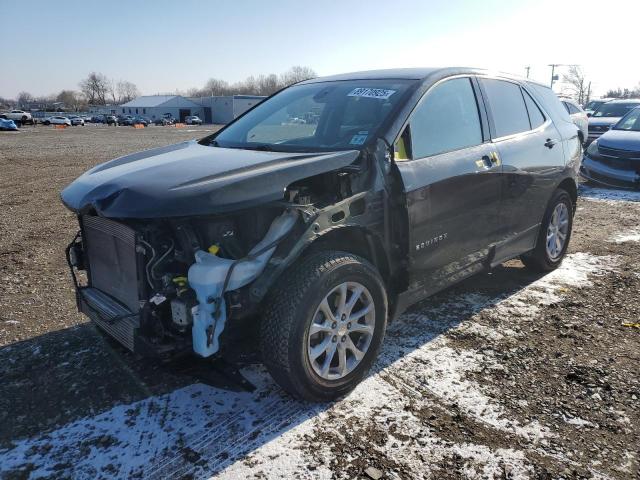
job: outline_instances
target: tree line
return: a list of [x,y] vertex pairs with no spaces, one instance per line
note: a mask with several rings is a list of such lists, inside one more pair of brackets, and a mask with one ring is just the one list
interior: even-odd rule
[[229,83],[223,80],[215,78],[209,79],[202,88],[191,88],[185,92],[187,96],[193,97],[216,96],[241,95],[261,95],[268,96],[292,84],[312,78],[317,76],[316,72],[309,67],[301,66],[295,66],[281,74],[270,74],[254,76],[249,76],[245,80],[233,83]]
[[[25,108],[35,103],[52,108],[57,104],[63,104],[68,110],[79,111],[85,110],[89,105],[117,105],[128,102],[141,94],[135,84],[129,81],[121,80],[116,81],[99,72],[91,72],[88,76],[80,81],[78,90],[65,89],[56,94],[46,96],[36,97],[25,91],[19,93],[15,100],[0,98],[0,106],[8,106],[16,105]],[[312,68],[301,66],[295,66],[281,74],[271,74],[251,76],[242,81],[232,83],[216,78],[209,79],[202,88],[192,88],[185,91],[170,92],[170,94],[180,94],[192,97],[215,96],[222,96],[239,94],[252,95],[270,95],[287,86],[317,76]]]

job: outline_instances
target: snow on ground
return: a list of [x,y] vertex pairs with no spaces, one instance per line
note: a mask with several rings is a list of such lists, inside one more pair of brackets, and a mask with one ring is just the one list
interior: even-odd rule
[[640,242],[640,228],[632,228],[624,232],[619,233],[614,236],[613,241],[617,243],[636,242]]
[[497,320],[511,315],[521,317],[534,317],[539,311],[541,306],[556,303],[561,300],[562,294],[569,287],[578,288],[591,285],[589,276],[598,275],[604,272],[614,270],[619,260],[616,256],[597,256],[586,253],[579,252],[567,256],[564,260],[561,267],[551,272],[519,292],[509,297],[504,301],[497,304],[495,308],[490,312]]
[[[36,478],[53,474],[78,478],[166,478],[192,474],[197,478],[209,477],[240,478],[261,474],[269,478],[287,478],[295,474],[301,478],[329,478],[332,473],[329,469],[334,453],[330,445],[312,440],[321,432],[341,439],[354,422],[369,422],[387,430],[391,424],[402,434],[390,445],[380,446],[388,457],[418,475],[424,475],[429,465],[454,452],[463,458],[470,477],[490,477],[498,474],[506,464],[514,478],[527,478],[530,472],[522,451],[511,448],[492,449],[482,445],[443,443],[436,433],[424,429],[420,419],[405,408],[410,403],[447,409],[453,404],[473,420],[491,430],[524,439],[533,446],[554,434],[534,421],[525,425],[506,417],[501,407],[481,385],[469,379],[467,373],[484,368],[501,368],[490,347],[490,342],[515,333],[504,327],[510,315],[535,318],[540,304],[559,302],[567,288],[578,288],[590,284],[590,276],[615,268],[616,257],[599,257],[583,253],[568,255],[561,267],[512,295],[495,297],[473,293],[448,295],[443,302],[406,314],[389,328],[382,351],[371,375],[346,398],[333,404],[311,405],[293,400],[278,389],[261,366],[248,368],[242,372],[257,387],[254,393],[234,393],[199,384],[128,405],[120,405],[98,415],[77,420],[42,436],[17,441],[12,449],[0,451],[1,472],[31,465],[31,477]],[[452,332],[481,335],[489,346],[481,351],[452,348],[447,337]],[[580,419],[566,419],[580,428]],[[481,320],[489,325],[479,323],[477,314],[486,313]]]
[[614,202],[640,202],[640,191],[622,190],[609,189],[605,188],[591,187],[581,184],[579,190],[579,194],[582,199],[607,202],[611,203]]

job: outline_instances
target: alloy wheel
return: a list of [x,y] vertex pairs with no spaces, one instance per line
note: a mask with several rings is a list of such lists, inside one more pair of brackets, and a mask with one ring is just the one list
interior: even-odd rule
[[546,246],[546,252],[550,259],[554,261],[560,257],[562,253],[568,236],[569,222],[569,212],[565,203],[558,203],[554,209],[547,229]]
[[375,327],[375,305],[368,289],[358,282],[344,282],[331,290],[322,300],[316,310],[309,328],[307,351],[309,361],[315,373],[325,380],[338,380],[343,378],[351,372],[360,364],[371,344]]

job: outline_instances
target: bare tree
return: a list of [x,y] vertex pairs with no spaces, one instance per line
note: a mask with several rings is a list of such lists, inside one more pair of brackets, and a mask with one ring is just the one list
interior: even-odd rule
[[226,81],[214,78],[209,79],[203,89],[189,89],[189,96],[225,96],[238,94],[257,95],[270,95],[287,86],[316,76],[316,73],[309,67],[296,66],[281,75],[271,74],[253,76],[249,76],[244,80],[230,84]]
[[131,82],[127,81],[119,81],[117,85],[117,90],[119,97],[119,103],[125,103],[130,101],[139,96],[139,91],[136,85]]
[[28,104],[30,102],[34,102],[34,97],[29,93],[24,91],[19,93],[17,98],[17,102],[19,106],[24,106]]
[[303,66],[294,66],[280,76],[281,83],[282,87],[288,86],[317,76],[316,72],[309,67]]
[[605,95],[606,98],[618,98],[623,99],[636,98],[640,98],[640,83],[636,88],[632,89],[627,88],[621,89],[622,88],[612,89],[608,90]]
[[571,66],[567,74],[563,75],[563,81],[566,85],[566,88],[569,92],[579,104],[585,104],[588,87],[588,82],[580,66]]
[[229,86],[226,81],[214,78],[210,78],[206,83],[201,93],[204,94],[201,96],[223,96],[228,94]]
[[56,101],[63,103],[65,107],[72,109],[74,111],[78,111],[80,107],[83,103],[83,99],[81,95],[77,92],[70,90],[62,90],[56,97]]
[[93,72],[91,72],[88,77],[80,82],[79,85],[82,92],[86,97],[89,104],[98,105],[105,105],[107,96],[109,92],[109,86],[110,82],[104,74]]

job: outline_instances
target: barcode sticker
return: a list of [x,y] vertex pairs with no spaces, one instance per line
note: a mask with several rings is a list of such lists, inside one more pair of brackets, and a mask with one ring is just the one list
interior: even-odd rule
[[355,97],[373,98],[385,100],[387,99],[397,91],[393,90],[383,89],[371,88],[360,87],[356,88],[349,93],[348,96]]

